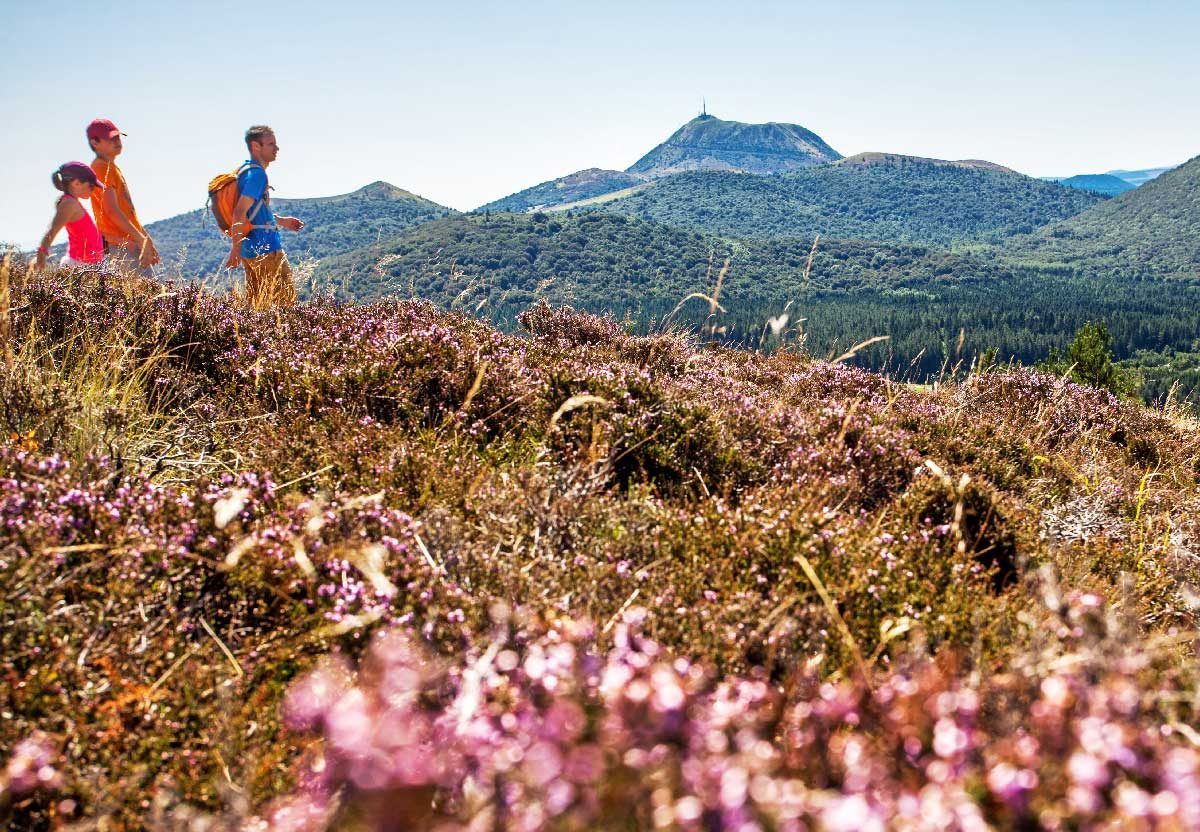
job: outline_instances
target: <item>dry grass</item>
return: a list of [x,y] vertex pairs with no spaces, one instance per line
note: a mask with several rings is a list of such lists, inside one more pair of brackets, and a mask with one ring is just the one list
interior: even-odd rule
[[[1102,393],[1026,372],[980,372],[918,393],[885,378],[788,351],[769,355],[699,346],[691,336],[631,337],[615,322],[539,305],[524,316],[528,337],[507,337],[476,321],[413,301],[346,307],[323,301],[264,314],[188,289],[51,274],[28,281],[6,266],[0,282],[10,281],[0,505],[11,507],[0,532],[0,672],[25,683],[1,693],[0,745],[8,747],[35,729],[55,738],[75,808],[56,822],[56,803],[36,798],[18,809],[33,827],[105,817],[114,829],[144,824],[148,791],[215,810],[236,786],[253,805],[289,790],[304,740],[282,731],[277,707],[290,681],[333,646],[352,656],[386,624],[405,626],[449,661],[484,654],[493,637],[496,601],[515,604],[521,622],[591,619],[605,648],[633,608],[646,607],[642,630],[672,654],[696,657],[717,679],[752,677],[783,688],[799,669],[876,688],[880,676],[928,654],[958,657],[962,681],[1073,653],[1028,619],[1051,583],[1113,599],[1126,644],[1145,646],[1163,680],[1194,658],[1180,638],[1196,629],[1198,442],[1193,428]],[[1075,522],[1087,511],[1121,523],[1076,524],[1088,533],[1068,538],[1045,533],[1044,518]],[[1171,721],[1187,725],[1193,705],[1176,703]]]

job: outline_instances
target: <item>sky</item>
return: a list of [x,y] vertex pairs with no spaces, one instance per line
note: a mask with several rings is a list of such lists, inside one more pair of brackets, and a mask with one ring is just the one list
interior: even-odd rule
[[173,2],[130,0],[116,4],[0,0],[0,157],[5,161],[0,201],[0,241],[35,245],[53,212],[52,170],[69,159],[91,160],[83,129],[95,117],[111,118],[128,135],[120,161],[143,223],[204,206],[207,180],[244,160],[243,132],[255,122],[273,125],[282,151],[268,172],[277,195],[285,197],[333,196],[380,179],[463,211],[541,182],[587,167],[625,169],[697,113],[706,98],[710,114],[733,121],[798,123],[814,131],[845,156],[875,150],[952,159],[987,159],[1037,177],[1176,165],[1200,153],[1200,3],[1195,0],[1057,0],[856,2],[711,2],[704,0],[457,2]]

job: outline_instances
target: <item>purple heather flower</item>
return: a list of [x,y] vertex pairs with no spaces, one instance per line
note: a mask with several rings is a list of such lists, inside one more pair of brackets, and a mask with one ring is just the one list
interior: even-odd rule
[[26,794],[38,789],[55,790],[61,785],[62,779],[54,764],[56,754],[47,737],[39,733],[26,738],[16,745],[5,769],[5,779],[11,792],[16,795]]

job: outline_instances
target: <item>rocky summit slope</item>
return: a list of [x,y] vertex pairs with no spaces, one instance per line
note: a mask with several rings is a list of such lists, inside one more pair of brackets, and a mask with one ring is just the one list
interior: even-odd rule
[[539,184],[481,206],[478,211],[521,211],[573,205],[610,194],[620,196],[650,180],[682,172],[711,170],[763,174],[772,174],[797,170],[838,160],[841,156],[814,133],[798,125],[777,123],[753,124],[724,120],[705,114],[690,121],[625,171],[590,168]]
[[615,192],[635,186],[645,181],[643,176],[620,171],[591,168],[539,184],[481,206],[478,211],[523,211],[568,204]]
[[819,136],[799,125],[779,123],[751,124],[723,120],[705,113],[686,123],[669,138],[637,161],[626,171],[652,177],[664,176],[684,171],[703,170],[737,171],[760,174],[780,173],[832,162],[843,157]]

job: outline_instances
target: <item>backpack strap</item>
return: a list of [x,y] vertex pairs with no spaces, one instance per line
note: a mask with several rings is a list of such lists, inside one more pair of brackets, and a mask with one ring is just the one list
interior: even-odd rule
[[[264,203],[269,203],[268,184],[264,189],[264,194],[255,202],[247,213],[247,221],[257,214]],[[247,162],[240,166],[237,171],[237,175],[239,179],[243,172],[252,168],[257,168],[263,170],[262,166],[255,162]],[[252,224],[248,225],[250,230],[276,230],[279,226],[275,223],[259,225]]]

